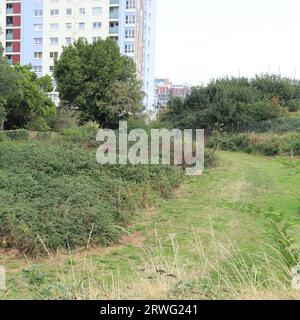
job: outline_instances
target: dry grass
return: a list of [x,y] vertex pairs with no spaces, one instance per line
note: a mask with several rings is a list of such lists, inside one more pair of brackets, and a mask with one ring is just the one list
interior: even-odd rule
[[[300,290],[293,289],[291,284],[292,278],[292,270],[286,266],[280,252],[273,248],[262,248],[255,253],[243,253],[228,239],[217,239],[212,227],[209,236],[209,244],[207,240],[207,236],[195,231],[194,249],[198,255],[198,263],[193,265],[183,259],[180,254],[180,248],[176,241],[175,235],[170,235],[170,243],[172,247],[172,257],[165,254],[165,244],[161,243],[157,234],[156,248],[150,250],[142,247],[144,259],[141,265],[132,268],[132,279],[122,279],[118,273],[107,272],[103,271],[104,276],[99,278],[99,273],[89,253],[89,244],[83,258],[80,267],[71,264],[67,275],[48,251],[48,256],[56,271],[57,282],[51,286],[46,296],[36,288],[31,288],[40,299],[92,300],[144,299],[203,299],[207,300],[224,299],[253,300],[300,299]],[[70,250],[70,261],[74,260]],[[20,286],[25,285],[19,282]]]

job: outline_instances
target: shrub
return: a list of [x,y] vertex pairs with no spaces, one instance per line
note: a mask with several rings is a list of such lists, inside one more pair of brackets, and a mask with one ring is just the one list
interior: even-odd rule
[[40,116],[34,115],[33,114],[30,121],[27,125],[28,130],[32,131],[36,131],[45,132],[50,131],[50,127],[47,122],[45,118]]
[[52,126],[55,131],[60,132],[64,130],[65,129],[75,127],[79,124],[78,113],[74,110],[72,110],[66,107],[61,106],[58,110],[56,116],[56,117]]
[[43,142],[1,142],[0,155],[0,195],[1,199],[0,218],[0,243],[9,248],[14,248],[34,256],[45,252],[41,240],[49,250],[54,250],[60,247],[71,248],[85,245],[92,229],[92,244],[106,245],[118,241],[121,234],[121,227],[125,227],[136,208],[153,205],[158,198],[165,197],[182,181],[182,170],[176,167],[168,166],[101,166],[96,163],[94,151],[88,151],[75,144],[54,144]]
[[61,140],[63,141],[75,143],[80,143],[88,141],[95,140],[96,134],[95,134],[93,129],[87,127],[81,126],[82,127],[76,126],[73,127],[65,129],[61,132]]
[[0,142],[2,142],[8,140],[8,139],[7,135],[3,132],[0,132]]
[[207,145],[213,148],[231,151],[241,151],[251,153],[260,153],[267,156],[273,156],[283,154],[288,154],[292,152],[296,155],[300,155],[300,133],[296,132],[289,132],[281,135],[272,133],[266,133],[258,134],[254,133],[232,134],[216,132],[209,138]]
[[51,132],[37,132],[37,139],[40,140],[50,140],[51,138]]
[[215,167],[217,166],[219,162],[219,158],[218,153],[216,150],[212,149],[207,149],[206,147],[205,152],[205,167]]
[[6,136],[12,140],[28,140],[29,136],[29,132],[25,129],[16,129],[18,130],[13,130],[5,131]]
[[300,110],[300,100],[298,99],[290,101],[287,103],[287,107],[289,111],[290,112],[295,112]]

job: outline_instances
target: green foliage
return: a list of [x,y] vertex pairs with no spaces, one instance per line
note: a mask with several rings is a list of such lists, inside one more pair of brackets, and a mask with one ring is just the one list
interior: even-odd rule
[[295,112],[300,111],[300,99],[294,99],[296,100],[292,100],[287,103],[287,105],[289,112]]
[[141,85],[136,78],[136,72],[134,62],[130,58],[121,55],[117,45],[112,39],[107,39],[91,44],[79,40],[72,45],[65,47],[61,56],[55,63],[54,75],[57,81],[57,88],[60,94],[62,104],[72,109],[77,108],[80,112],[80,116],[82,123],[90,120],[99,122],[105,127],[112,127],[117,126],[119,120],[128,118],[142,109],[142,100]]
[[5,131],[4,133],[9,139],[17,141],[24,140],[28,140],[29,136],[29,134],[27,130],[25,129],[16,129],[18,130],[13,130]]
[[45,118],[41,116],[35,115],[37,114],[32,114],[30,117],[30,119],[27,125],[28,130],[32,131],[36,131],[45,132],[52,130],[51,129]]
[[92,244],[107,245],[118,240],[121,233],[121,227],[126,225],[136,208],[151,205],[160,197],[168,196],[173,188],[182,181],[182,170],[176,167],[154,166],[101,166],[96,163],[95,156],[95,150],[89,151],[75,144],[48,144],[36,142],[2,142],[0,150],[0,195],[1,199],[0,218],[0,243],[5,243],[6,247],[19,249],[20,251],[34,255],[45,253],[42,241],[49,250],[54,250],[60,247],[69,248],[80,246],[85,246],[90,233],[92,230]]
[[41,266],[39,265],[31,265],[31,266],[23,270],[23,273],[28,282],[29,285],[32,285],[39,286],[44,283],[45,279],[45,275],[41,270]]
[[222,128],[226,130],[242,126],[253,125],[253,124],[271,119],[275,119],[284,115],[288,112],[288,108],[294,110],[300,98],[299,82],[276,76],[261,75],[263,76],[257,76],[253,79],[243,78],[224,78],[211,81],[207,86],[195,87],[183,102],[180,98],[172,99],[165,110],[160,114],[160,120],[174,127],[187,128],[198,128],[211,129]]
[[273,240],[278,253],[282,256],[284,264],[289,268],[295,267],[299,262],[300,255],[300,251],[296,244],[295,237],[292,230],[293,225],[289,222],[284,219],[284,215],[282,213],[278,213],[271,210],[267,213],[267,218],[268,222],[266,225],[266,232],[269,237]]
[[53,120],[52,127],[53,127],[55,131],[60,132],[64,130],[65,129],[77,126],[79,123],[78,112],[75,111],[66,107],[60,106],[57,111],[55,119]]
[[3,132],[0,132],[0,142],[7,141],[8,139],[7,135]]
[[65,129],[61,132],[60,137],[61,140],[66,142],[79,143],[90,141],[95,141],[96,135],[99,127],[98,124],[92,122],[88,122],[88,123],[82,126],[75,126]]
[[46,119],[55,115],[56,109],[50,98],[47,96],[45,91],[43,91],[46,86],[45,84],[41,85],[43,81],[48,83],[50,79],[38,79],[35,73],[31,71],[31,67],[17,65],[13,67],[13,72],[18,79],[17,83],[17,87],[7,99],[6,105],[7,115],[7,120],[4,126],[9,129],[20,128],[24,128],[30,121],[33,116]]
[[212,148],[225,150],[236,151],[241,151],[249,153],[260,153],[267,156],[274,156],[282,154],[289,154],[300,155],[300,133],[293,132],[289,132],[281,135],[279,134],[268,133],[262,134],[249,133],[237,134],[231,134],[218,132],[216,131],[209,139],[207,146]]
[[[25,128],[29,122],[31,127],[41,128],[45,129],[48,125],[49,118],[55,115],[56,109],[51,100],[46,94],[53,89],[50,75],[38,79],[35,73],[31,71],[31,66],[22,66],[18,65],[10,66],[5,57],[2,56],[3,52],[2,46],[0,49],[0,130],[7,129]],[[32,120],[33,115],[36,119],[33,125]]]
[[300,131],[300,113],[291,113],[286,116],[275,119],[265,121],[253,124],[249,126],[242,128],[246,131],[250,131],[260,133],[266,132],[281,133],[296,131]]

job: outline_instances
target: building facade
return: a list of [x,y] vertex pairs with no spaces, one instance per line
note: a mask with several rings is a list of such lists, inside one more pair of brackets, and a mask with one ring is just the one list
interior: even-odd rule
[[155,79],[155,104],[157,107],[162,106],[162,107],[166,106],[169,100],[173,97],[178,97],[182,99],[183,99],[190,93],[191,87],[190,85],[186,84],[172,84],[171,80],[169,79]]
[[[52,73],[55,59],[61,54],[63,47],[72,43],[79,38],[92,42],[109,37],[113,39],[118,43],[121,53],[130,57],[136,62],[138,78],[142,81],[145,94],[145,105],[150,109],[154,103],[154,64],[155,34],[156,0],[21,0],[0,0],[0,25],[2,32],[0,30],[0,39],[5,49],[5,53],[10,63],[20,63],[24,65],[31,64],[35,72],[40,76]],[[52,96],[53,100],[57,100],[57,93],[53,92]]]

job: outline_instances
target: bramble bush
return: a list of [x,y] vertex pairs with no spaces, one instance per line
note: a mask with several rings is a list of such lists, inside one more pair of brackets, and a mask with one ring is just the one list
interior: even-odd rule
[[183,178],[182,169],[172,166],[101,166],[97,164],[95,157],[95,150],[87,150],[76,144],[54,144],[36,141],[3,141],[0,147],[0,195],[1,199],[0,218],[0,242],[2,246],[9,248],[15,248],[25,253],[33,255],[45,253],[41,240],[49,250],[54,250],[60,247],[71,248],[85,245],[92,229],[92,244],[106,245],[118,241],[121,234],[121,227],[126,225],[137,208],[145,207],[149,204],[153,205],[158,199],[169,196],[172,190],[179,185]]

